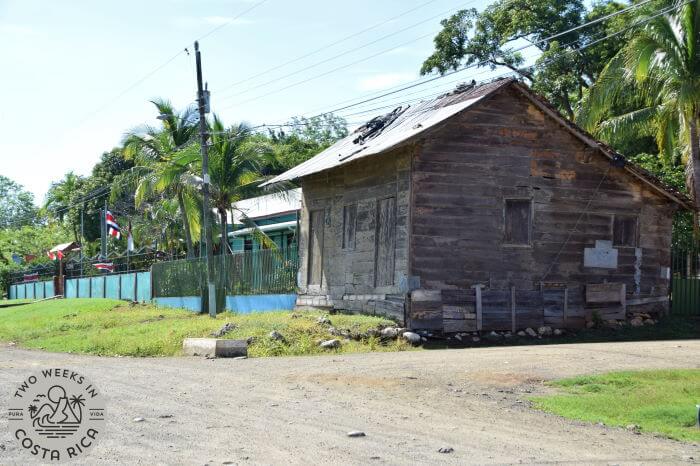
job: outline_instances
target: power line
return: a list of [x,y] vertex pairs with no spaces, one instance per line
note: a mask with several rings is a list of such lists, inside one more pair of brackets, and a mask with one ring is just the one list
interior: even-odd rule
[[[556,60],[561,58],[566,55],[579,52],[603,41],[617,36],[631,29],[647,23],[656,18],[684,5],[685,3],[681,5],[669,7],[650,17],[644,18],[628,26],[603,37],[594,40],[579,47],[565,50],[554,56],[550,57],[544,61],[530,66],[531,69],[547,65]],[[353,113],[339,114],[337,115],[344,118],[372,113],[381,110],[433,98],[443,94],[452,88],[448,88],[436,93],[423,94],[413,99],[400,101],[379,107],[375,107]],[[384,100],[380,100],[376,103],[392,101],[406,97],[410,95],[418,94],[419,92],[409,93],[398,97]],[[502,78],[513,75],[519,75],[514,71],[513,71],[494,76],[491,80]],[[335,111],[318,114],[308,118],[318,117],[330,114],[337,114]],[[483,71],[474,75],[470,75],[469,78],[488,72]],[[566,45],[570,46],[579,41],[575,40]],[[457,80],[449,81],[452,83],[459,81],[463,81],[463,77]],[[415,86],[405,86],[405,88],[410,88]],[[564,33],[558,33],[557,36],[560,36]],[[373,101],[377,99],[367,99]]]
[[[396,94],[400,92],[430,83],[469,69],[482,66],[490,63],[490,60],[481,60],[481,61],[464,66],[450,72],[421,81],[406,85],[394,90],[383,93],[377,96],[365,99],[355,103],[342,106],[313,116],[322,116],[326,114],[336,113],[346,109],[355,107],[362,104],[380,99],[387,96]],[[594,21],[586,23],[537,41],[524,45],[510,51],[517,52],[550,40],[554,37],[559,37],[572,31],[580,29],[590,24],[594,23]],[[637,8],[647,3],[652,0],[645,0],[647,1],[632,6],[613,14],[618,15],[630,11],[631,8]],[[677,7],[672,7],[659,14],[664,14],[672,10]],[[618,34],[630,28],[635,26],[630,26],[618,33]],[[607,15],[608,19],[614,15]],[[593,45],[588,43],[587,47]],[[599,22],[595,19],[595,23]],[[608,37],[602,39],[604,40],[608,38]]]
[[[551,57],[540,63],[532,65],[528,68],[535,68],[548,65],[554,61],[561,58],[566,55],[579,52],[606,40],[613,38],[633,28],[647,23],[652,20],[688,3],[687,2],[678,6],[670,7],[650,17],[645,18],[615,32],[585,44],[577,48],[564,50],[557,55]],[[435,97],[444,94],[444,90],[437,93],[425,94],[417,98],[407,101],[403,101],[350,114],[339,114],[343,117],[355,116],[373,112],[403,104],[411,103]],[[510,76],[519,75],[515,70],[492,77],[492,80],[501,79]],[[572,41],[569,46],[577,41]]]
[[[633,28],[646,23],[673,10],[689,3],[689,1],[679,5],[670,7],[650,17],[644,19],[611,34],[586,44],[576,49],[569,49],[563,52],[562,55],[577,52],[594,45],[600,42],[617,36]],[[456,70],[450,73],[432,78],[426,82],[406,86],[396,91],[385,93],[380,96],[338,109],[316,115],[311,118],[324,116],[331,113],[335,113],[343,109],[354,107],[366,102],[377,100],[385,96],[416,87],[421,84],[443,78],[453,74],[459,70]],[[98,192],[90,196],[86,196],[71,204],[52,212],[56,215],[63,213],[77,206],[94,199],[102,197],[107,194],[112,190],[113,186],[101,188],[106,191]],[[305,123],[288,123],[284,124],[266,124],[250,127],[249,132],[260,128],[283,127],[303,126]],[[372,112],[386,107],[379,107],[354,114],[348,114],[348,116]],[[561,57],[556,56],[534,66],[541,66]],[[589,24],[600,22],[599,19],[574,28],[579,29]],[[20,220],[6,224],[9,225],[24,223]],[[570,31],[564,31],[551,37],[558,37]],[[184,155],[170,162],[171,163],[178,163]],[[459,71],[474,67],[479,64],[472,64]],[[629,6],[628,8],[616,13],[620,14],[631,9]],[[423,100],[427,96],[423,96],[413,100]],[[636,5],[638,7],[652,0],[647,1]],[[550,39],[546,38],[531,45],[545,41]],[[510,72],[500,76],[501,77],[514,73],[516,72]],[[529,46],[522,46],[519,50],[529,47]],[[123,187],[128,184],[126,182],[120,186]],[[613,16],[614,15],[607,15],[606,19]]]
[[[47,212],[55,216],[59,216],[66,213],[70,210],[83,205],[88,202],[104,197],[111,194],[113,190],[124,188],[133,183],[132,179],[117,185],[112,184],[96,189],[67,205],[56,209],[47,209]],[[261,132],[268,129],[287,127],[301,127],[307,124],[299,121],[299,123],[269,124],[262,124],[246,128],[242,133],[234,135],[226,139],[231,140],[248,137],[256,132]],[[36,218],[36,215],[28,215],[16,219],[12,222],[3,225],[1,229],[9,229],[14,225],[21,225]],[[183,154],[178,157],[168,161],[169,164],[179,164],[188,154]],[[188,141],[187,143],[175,149],[177,152],[196,142],[194,141]],[[316,125],[322,127],[334,128],[335,125]],[[222,134],[215,132],[211,132],[208,134]]]
[[[397,35],[426,23],[435,19],[443,17],[454,10],[462,8],[467,5],[474,2],[476,0],[471,0],[456,8],[452,8],[406,27],[388,34],[357,47],[352,48],[338,54],[279,77],[260,83],[234,94],[219,99],[224,101],[237,96],[249,93],[251,91],[274,83],[314,68],[370,46],[389,38]],[[258,76],[265,74],[261,72]]]
[[197,38],[196,41],[200,41],[205,38],[210,36],[221,29],[229,25],[239,19],[243,16],[255,9],[261,6],[269,0],[261,0],[251,6],[229,20],[217,26],[208,32]]
[[302,60],[341,43],[375,29],[388,23],[396,20],[404,16],[435,2],[436,0],[431,0],[411,9],[410,9],[367,28],[344,37],[312,51],[281,64],[274,66],[256,74],[230,84],[221,89],[220,92],[252,80],[266,74]]
[[374,54],[341,66],[328,71],[285,86],[258,96],[235,103],[229,106],[224,107],[219,110],[223,110],[254,101],[258,100],[283,91],[320,78],[363,62],[384,54],[406,45],[410,44],[427,37],[433,35],[433,33],[429,33],[419,37]]

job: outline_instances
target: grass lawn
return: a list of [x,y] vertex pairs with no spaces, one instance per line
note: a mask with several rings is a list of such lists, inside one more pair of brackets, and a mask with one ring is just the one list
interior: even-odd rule
[[696,404],[700,404],[700,370],[665,370],[616,372],[597,376],[583,376],[551,382],[552,386],[557,388],[560,393],[549,396],[532,398],[534,406],[539,409],[573,419],[592,422],[599,422],[613,426],[622,426],[637,425],[641,431],[656,433],[678,440],[700,442],[700,429],[696,427]]
[[[295,313],[296,318],[288,311],[238,315],[233,313],[222,313],[216,319],[182,310],[160,308],[150,305],[130,305],[121,301],[102,299],[71,299],[50,301],[0,309],[0,342],[13,342],[22,347],[61,352],[86,353],[100,355],[167,356],[180,354],[183,339],[187,337],[205,337],[230,321],[238,327],[223,338],[242,339],[255,337],[249,348],[249,356],[305,355],[330,352],[318,347],[317,340],[333,338],[322,325],[316,323],[316,319],[324,313],[320,311]],[[392,323],[379,317],[351,315],[330,315],[332,325],[338,329],[349,329],[354,332],[363,332],[378,325]],[[405,342],[393,342],[383,345],[376,337],[365,340],[345,342],[337,352],[399,351],[410,348]],[[274,329],[285,337],[285,342],[274,341],[267,336]]]

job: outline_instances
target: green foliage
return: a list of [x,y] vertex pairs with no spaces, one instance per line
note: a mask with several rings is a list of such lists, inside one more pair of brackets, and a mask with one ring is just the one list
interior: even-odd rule
[[[147,126],[133,130],[125,136],[123,153],[126,158],[134,161],[134,166],[113,180],[112,200],[130,191],[133,192],[135,207],[148,211],[159,211],[162,203],[172,209],[173,205],[171,201],[176,199],[181,230],[184,234],[187,253],[190,258],[195,256],[195,244],[200,234],[201,222],[199,195],[201,180],[196,174],[198,164],[201,160],[198,144],[196,140],[198,133],[198,115],[194,107],[189,107],[178,113],[167,100],[159,99],[152,102],[159,114],[159,118],[162,123],[160,128]],[[167,242],[166,233],[171,224],[161,225],[161,233],[153,237],[135,237],[141,242],[149,242],[160,239],[162,243]],[[152,231],[158,227],[152,216],[144,215],[139,223],[151,223],[147,228],[135,228],[135,233],[140,234],[144,231]],[[169,216],[160,215],[161,220]]]
[[311,158],[348,134],[347,125],[345,119],[331,114],[326,114],[311,118],[293,118],[290,123],[290,131],[270,131],[269,135],[261,137],[268,141],[272,147],[272,153],[267,158],[263,171],[263,175],[274,175],[279,174]]
[[34,198],[32,194],[24,190],[23,187],[5,176],[0,175],[0,229],[5,228],[14,228],[34,224],[38,221],[37,214],[37,209],[34,203]]
[[[587,129],[617,147],[640,137],[653,139],[664,167],[679,167],[684,162],[689,164],[691,188],[688,192],[697,197],[698,169],[698,140],[690,137],[694,126],[697,130],[700,108],[700,56],[696,53],[700,44],[700,32],[697,27],[700,22],[700,1],[688,2],[658,2],[658,7],[676,3],[677,9],[668,15],[654,16],[658,11],[651,9],[637,21],[647,21],[644,26],[633,30],[628,40],[616,55],[612,57],[582,103],[577,121]],[[653,171],[675,183],[680,176],[670,176],[663,170]]]
[[[219,314],[216,319],[186,311],[143,305],[130,306],[120,301],[99,299],[58,300],[3,309],[0,315],[0,341],[12,341],[23,347],[53,351],[102,355],[147,356],[170,356],[180,354],[184,337],[206,337],[230,321],[238,327],[223,337],[231,339],[255,338],[249,349],[249,355],[253,357],[322,354],[329,352],[318,347],[317,340],[331,338],[325,326],[317,324],[316,320],[322,313],[317,311],[300,313],[294,318],[290,312],[276,312],[239,315],[228,313]],[[330,317],[335,327],[356,332],[391,323],[383,318],[369,316],[338,315]],[[396,341],[382,346],[375,341],[350,341],[334,352],[397,351],[411,349],[406,343]],[[285,342],[274,341],[267,336],[273,329],[285,335]]]
[[[622,20],[617,18],[559,36],[553,41],[542,40],[624,8],[624,4],[612,1],[596,2],[588,11],[581,0],[497,0],[480,13],[476,9],[462,10],[441,22],[442,29],[434,39],[435,51],[423,63],[420,73],[425,74],[436,71],[442,74],[461,67],[472,65],[494,69],[499,66],[506,67],[532,82],[534,88],[544,95],[570,117],[573,117],[573,108],[608,60],[619,49],[619,40],[603,40],[579,53],[569,53],[575,48],[593,42],[614,30],[618,30]],[[527,57],[516,50],[524,40],[532,43],[541,54],[534,67],[526,66]],[[531,56],[530,49],[526,49],[526,55]]]
[[700,389],[700,369],[688,370],[661,370],[634,372],[619,372],[596,376],[585,376],[555,381],[551,385],[560,389],[563,393],[549,396],[533,398],[533,403],[537,408],[569,418],[591,422],[601,422],[607,425],[625,427],[631,425],[639,426],[640,431],[658,433],[674,439],[695,442],[700,441],[700,430],[695,426],[696,406]]
[[[49,262],[46,252],[57,244],[65,243],[70,240],[70,234],[61,224],[51,223],[47,225],[25,226],[18,228],[0,230],[0,296],[7,292],[9,273],[19,271],[35,265]],[[20,257],[22,261],[19,265],[13,260],[13,256]],[[26,256],[36,256],[30,262],[25,261]]]

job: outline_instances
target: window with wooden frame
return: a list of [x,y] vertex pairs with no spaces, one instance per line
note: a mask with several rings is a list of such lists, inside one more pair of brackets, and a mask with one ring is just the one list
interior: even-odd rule
[[613,220],[613,247],[637,247],[638,243],[638,216],[622,215],[614,215]]
[[531,243],[532,219],[532,201],[529,199],[505,199],[505,212],[504,245],[513,246],[529,246]]
[[354,204],[344,206],[343,211],[343,234],[342,247],[343,249],[354,250],[355,246],[356,219],[357,215],[357,205]]

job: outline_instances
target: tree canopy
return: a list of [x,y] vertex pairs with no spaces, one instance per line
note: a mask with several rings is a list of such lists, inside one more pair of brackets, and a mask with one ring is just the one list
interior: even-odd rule
[[34,203],[34,199],[33,194],[23,189],[23,187],[7,177],[0,175],[0,229],[20,227],[27,225],[34,225],[37,221],[37,209]]

